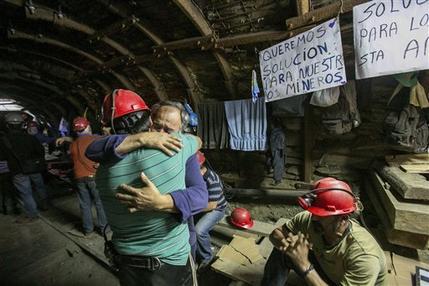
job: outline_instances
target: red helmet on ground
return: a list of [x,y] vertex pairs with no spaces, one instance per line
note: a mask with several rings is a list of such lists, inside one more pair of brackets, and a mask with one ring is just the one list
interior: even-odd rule
[[90,124],[88,120],[86,118],[82,117],[76,117],[73,121],[72,125],[73,131],[77,132],[81,132],[85,130],[89,125]]
[[104,125],[110,125],[111,120],[115,119],[134,112],[142,111],[146,110],[150,110],[148,106],[142,98],[136,93],[132,91],[128,90],[120,89],[116,89],[110,94],[105,97],[103,103],[102,120]]
[[249,229],[253,227],[254,223],[254,221],[252,220],[250,212],[247,209],[243,208],[235,208],[232,212],[230,216],[230,222],[234,225],[240,228]]
[[204,163],[206,159],[204,153],[200,152],[202,151],[197,151],[196,156],[197,154],[198,163],[199,161],[200,166],[204,164],[202,163]]
[[304,209],[317,216],[321,216],[322,217],[327,216],[347,214],[354,212],[357,208],[357,201],[349,185],[343,181],[338,180],[334,178],[327,177],[317,181],[314,185],[314,189],[307,194],[298,198],[299,205]]

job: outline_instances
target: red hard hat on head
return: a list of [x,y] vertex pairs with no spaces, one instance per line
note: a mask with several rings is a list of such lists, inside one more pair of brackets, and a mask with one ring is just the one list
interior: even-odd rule
[[202,151],[197,151],[196,156],[197,154],[198,163],[199,161],[200,166],[204,164],[202,163],[204,163],[206,159],[204,153],[200,152]]
[[[132,91],[128,90],[121,89],[117,89],[110,94],[105,97],[103,103],[103,124],[109,125],[112,119],[115,119],[131,113],[146,110],[150,110],[149,107],[141,97],[136,93]],[[113,115],[111,114],[113,109]]]
[[81,132],[85,130],[89,125],[90,124],[88,120],[86,118],[82,117],[76,117],[73,121],[72,125],[73,131],[77,132]]
[[231,214],[230,218],[230,222],[234,225],[240,228],[249,229],[253,227],[254,223],[255,222],[251,219],[251,215],[250,213],[247,209],[243,208],[235,208]]
[[353,213],[357,207],[356,199],[350,187],[346,182],[338,180],[337,179],[328,177],[317,181],[314,185],[314,189],[309,193],[298,198],[299,205],[304,209],[317,216],[322,216],[320,217]]

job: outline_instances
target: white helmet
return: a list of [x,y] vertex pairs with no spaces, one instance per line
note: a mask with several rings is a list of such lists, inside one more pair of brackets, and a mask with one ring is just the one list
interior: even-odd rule
[[4,118],[6,123],[8,124],[12,124],[16,125],[21,124],[25,121],[24,120],[20,112],[10,112],[6,114]]

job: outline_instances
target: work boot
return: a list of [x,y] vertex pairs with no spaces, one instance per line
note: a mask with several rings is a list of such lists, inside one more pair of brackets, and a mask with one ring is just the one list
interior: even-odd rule
[[203,272],[209,269],[212,261],[213,261],[213,258],[207,261],[204,261],[199,264],[197,270],[199,272]]
[[83,232],[79,230],[75,229],[72,229],[68,231],[68,233],[74,236],[81,238],[91,239],[91,238],[95,237],[95,233],[93,231],[91,232]]
[[280,184],[281,184],[281,180],[274,180],[274,182],[270,185],[276,186]]

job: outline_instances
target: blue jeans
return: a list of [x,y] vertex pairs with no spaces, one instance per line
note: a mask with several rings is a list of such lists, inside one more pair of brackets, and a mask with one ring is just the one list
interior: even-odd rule
[[38,212],[36,203],[33,197],[32,190],[32,183],[34,188],[38,195],[41,201],[47,201],[47,194],[44,183],[42,175],[40,173],[30,174],[22,174],[20,173],[13,176],[13,183],[18,192],[21,199],[23,203],[24,209],[28,217],[33,218],[38,216]]
[[94,229],[92,214],[92,204],[94,203],[95,207],[96,207],[98,226],[101,232],[102,232],[107,223],[106,215],[105,214],[102,203],[99,196],[94,179],[82,179],[76,182],[78,190],[77,194],[79,199],[80,208],[82,216],[82,225],[84,233],[91,233]]
[[[274,248],[266,263],[264,271],[264,275],[260,285],[263,286],[284,286],[288,278],[289,273],[292,268],[298,275],[302,277],[300,271],[297,271],[295,266],[288,256],[279,251],[278,249]],[[309,259],[312,264],[319,275],[328,285],[335,285],[326,275],[322,270],[315,257],[313,252],[309,252]]]
[[195,226],[197,234],[197,256],[202,263],[209,263],[213,256],[211,248],[210,236],[209,231],[213,229],[213,228],[223,217],[225,213],[225,210],[212,210],[201,217]]
[[9,213],[9,212],[12,213],[12,211],[17,211],[17,199],[15,189],[12,183],[12,176],[8,173],[0,173],[0,189],[2,204],[2,211],[5,215]]

